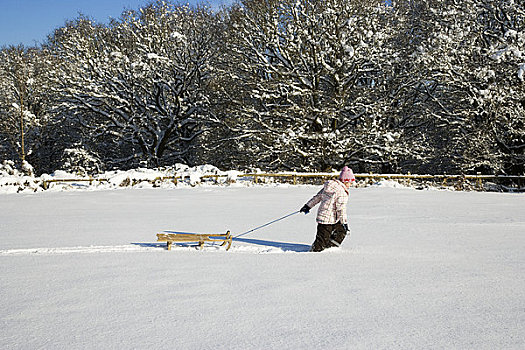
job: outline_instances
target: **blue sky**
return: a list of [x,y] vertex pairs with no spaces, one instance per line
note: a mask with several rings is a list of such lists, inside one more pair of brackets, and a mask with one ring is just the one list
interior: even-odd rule
[[[28,46],[38,45],[44,42],[48,34],[52,33],[54,29],[63,26],[66,21],[76,18],[80,12],[100,22],[107,23],[109,18],[118,18],[124,9],[136,9],[150,2],[149,0],[0,0],[0,47],[21,44]],[[206,2],[214,6],[231,4],[234,0],[210,0]],[[181,0],[180,3],[187,3],[194,4],[204,2],[200,0]]]

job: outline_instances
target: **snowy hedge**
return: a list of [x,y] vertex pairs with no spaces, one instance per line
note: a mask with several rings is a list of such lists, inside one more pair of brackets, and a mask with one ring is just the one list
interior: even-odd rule
[[[23,170],[17,170],[12,161],[4,161],[0,166],[0,194],[19,193],[30,193],[46,191],[93,190],[102,190],[126,188],[170,188],[204,186],[288,186],[294,184],[320,185],[329,178],[337,177],[338,172],[316,173],[281,172],[271,173],[266,173],[258,169],[247,173],[234,170],[223,171],[212,165],[204,165],[191,167],[180,163],[170,167],[152,169],[142,168],[108,171],[92,176],[87,176],[81,172],[74,173],[62,170],[57,170],[50,174],[34,175],[28,162]],[[480,187],[479,179],[466,180],[463,176],[449,175],[447,180],[442,176],[435,177],[427,175],[422,176],[416,175],[405,176],[397,174],[356,174],[357,180],[355,186],[360,187],[378,186],[387,187],[398,187],[420,189],[479,190],[506,192],[522,191],[519,185],[525,178],[516,180],[503,178],[506,182],[493,183],[485,179]]]

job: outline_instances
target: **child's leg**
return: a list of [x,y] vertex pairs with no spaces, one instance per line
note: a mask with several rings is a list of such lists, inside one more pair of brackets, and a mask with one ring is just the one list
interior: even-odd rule
[[316,238],[310,250],[310,251],[315,252],[319,252],[331,246],[330,239],[330,238],[332,231],[334,225],[324,224],[318,224]]
[[343,226],[339,221],[337,224],[333,225],[334,228],[331,237],[331,246],[340,246],[346,236],[346,232]]

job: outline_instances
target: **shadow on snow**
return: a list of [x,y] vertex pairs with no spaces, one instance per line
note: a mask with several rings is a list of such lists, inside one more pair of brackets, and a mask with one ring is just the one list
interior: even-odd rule
[[[233,243],[238,242],[251,244],[256,245],[273,247],[278,248],[284,251],[301,252],[308,252],[310,249],[310,245],[294,243],[272,241],[266,240],[255,239],[237,238],[233,238]],[[162,242],[157,243],[132,243],[130,244],[148,248],[166,248],[166,243]],[[174,245],[182,247],[194,247],[196,244],[188,243],[173,243]]]
[[310,249],[310,245],[282,242],[254,239],[238,238],[234,238],[233,241],[235,241],[252,244],[256,245],[269,246],[279,248],[284,251],[303,252],[308,252]]

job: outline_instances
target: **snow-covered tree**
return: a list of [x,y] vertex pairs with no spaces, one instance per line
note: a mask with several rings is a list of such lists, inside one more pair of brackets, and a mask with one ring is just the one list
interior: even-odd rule
[[387,9],[382,1],[349,1],[345,0],[311,1],[259,1],[245,0],[230,12],[231,27],[228,44],[231,55],[229,75],[230,84],[225,84],[225,95],[231,96],[230,130],[237,138],[238,153],[246,156],[245,162],[257,158],[258,165],[268,168],[309,169],[329,169],[348,162],[359,164],[383,160],[383,142],[386,132],[381,125],[382,109],[375,93],[381,91],[383,65],[389,61],[381,48],[388,36],[381,23],[385,20]]
[[157,166],[164,162],[190,161],[192,147],[200,133],[207,106],[206,85],[210,75],[209,59],[216,53],[215,42],[219,31],[212,12],[205,8],[193,8],[156,2],[136,11],[128,11],[108,26],[97,25],[87,18],[81,17],[56,32],[50,44],[61,61],[61,75],[57,76],[57,83],[62,83],[59,89],[62,113],[74,116],[90,139],[103,148],[114,164],[142,161],[149,166]]
[[525,19],[525,9],[523,2],[511,0],[497,1],[489,0],[483,1],[479,0],[479,21],[482,30],[478,49],[483,61],[475,71],[481,83],[476,89],[477,95],[474,103],[478,104],[483,111],[473,122],[478,124],[477,132],[479,140],[488,140],[480,147],[471,146],[476,152],[467,152],[466,157],[469,161],[470,168],[487,172],[493,172],[517,174],[525,174]]
[[43,52],[35,48],[28,48],[20,45],[7,47],[0,51],[0,129],[1,141],[5,149],[4,157],[8,158],[16,156],[22,163],[26,161],[27,156],[32,154],[38,144],[39,134],[39,128],[46,124],[48,118],[47,107],[46,83],[44,77],[46,66],[46,61]]
[[[501,172],[505,166],[503,147],[494,147],[499,143],[495,125],[521,125],[523,121],[519,106],[500,102],[516,95],[520,89],[518,62],[506,60],[504,64],[495,64],[499,59],[522,51],[506,44],[510,36],[517,38],[524,25],[516,19],[523,18],[514,2],[475,0],[446,1],[395,1],[394,6],[400,30],[396,45],[401,50],[395,69],[397,75],[392,77],[392,92],[396,99],[391,112],[401,127],[413,130],[408,134],[414,147],[422,149],[421,162],[416,169],[437,173],[446,172]],[[509,111],[502,113],[501,105],[511,106],[512,123],[506,121]],[[505,25],[502,18],[515,18]]]
[[4,159],[27,158],[40,172],[68,166],[82,172],[95,172],[107,167],[155,166],[180,162],[192,164],[210,163],[227,168],[258,167],[266,169],[327,170],[346,164],[358,171],[441,173],[525,173],[525,9],[522,2],[511,0],[362,0],[242,0],[234,6],[220,11],[156,1],[136,11],[127,11],[107,25],[98,24],[83,15],[58,29],[41,48],[12,47],[0,49],[0,154]]

